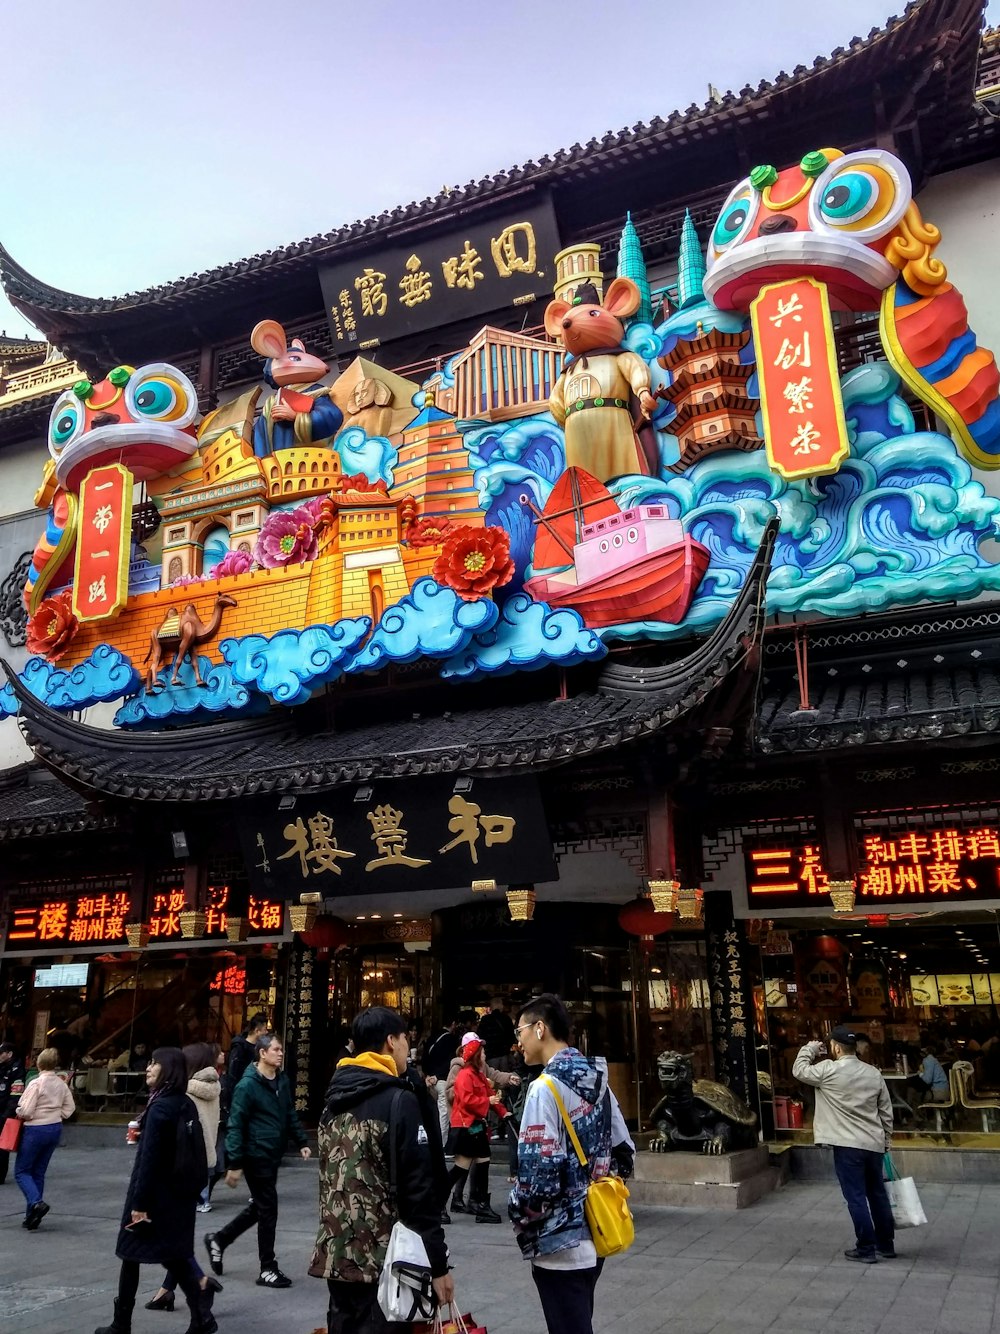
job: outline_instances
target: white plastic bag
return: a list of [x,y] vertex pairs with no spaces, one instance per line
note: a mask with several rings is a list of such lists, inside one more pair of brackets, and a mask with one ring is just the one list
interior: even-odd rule
[[927,1221],[913,1177],[900,1178],[894,1174],[884,1183],[892,1211],[895,1227],[899,1229],[924,1225]]
[[435,1315],[436,1303],[430,1266],[423,1240],[419,1234],[398,1221],[393,1225],[384,1265],[378,1283],[378,1303],[388,1322],[410,1322],[420,1319],[430,1319]]

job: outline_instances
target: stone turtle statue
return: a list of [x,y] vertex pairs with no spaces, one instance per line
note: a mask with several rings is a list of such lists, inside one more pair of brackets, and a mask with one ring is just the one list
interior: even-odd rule
[[744,1101],[721,1083],[694,1078],[691,1056],[674,1051],[665,1051],[657,1056],[657,1073],[664,1095],[651,1112],[650,1121],[658,1133],[649,1146],[653,1152],[689,1151],[716,1154],[755,1146],[757,1142],[757,1118]]

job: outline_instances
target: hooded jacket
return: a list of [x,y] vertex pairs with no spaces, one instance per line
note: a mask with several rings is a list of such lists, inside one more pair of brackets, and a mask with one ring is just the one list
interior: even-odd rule
[[208,1066],[192,1074],[187,1085],[187,1092],[197,1108],[206,1147],[207,1163],[210,1172],[216,1166],[217,1154],[217,1142],[220,1118],[220,1098],[221,1086],[218,1073],[214,1066]]
[[[350,1283],[376,1283],[383,1267],[392,1228],[397,1218],[422,1236],[434,1278],[448,1273],[448,1251],[440,1221],[441,1202],[435,1183],[429,1139],[416,1097],[405,1078],[397,1076],[392,1058],[368,1052],[340,1061],[331,1082],[319,1128],[320,1188],[320,1224],[309,1271],[312,1276]],[[390,1193],[390,1112],[398,1092],[391,1128],[396,1147],[396,1199]]]
[[306,1147],[308,1141],[294,1108],[288,1079],[280,1069],[273,1080],[265,1079],[253,1064],[246,1069],[233,1095],[226,1135],[225,1145],[227,1165],[231,1170],[242,1170],[247,1163],[253,1168],[276,1171],[285,1152],[290,1136],[298,1148]]
[[584,1213],[584,1202],[590,1179],[609,1175],[611,1151],[612,1101],[609,1093],[607,1063],[603,1058],[591,1059],[569,1046],[551,1058],[543,1073],[555,1082],[589,1163],[583,1169],[569,1141],[554,1095],[541,1076],[532,1082],[525,1101],[518,1144],[518,1180],[510,1194],[509,1209],[519,1247],[527,1258],[550,1255],[591,1240]]

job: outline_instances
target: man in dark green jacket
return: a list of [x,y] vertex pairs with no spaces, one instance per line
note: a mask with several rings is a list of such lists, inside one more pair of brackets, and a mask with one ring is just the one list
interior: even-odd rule
[[224,1249],[246,1231],[257,1224],[260,1274],[256,1285],[274,1288],[288,1288],[292,1282],[277,1266],[274,1249],[278,1206],[276,1187],[277,1172],[290,1137],[294,1140],[303,1159],[311,1157],[307,1141],[294,1108],[290,1086],[281,1069],[284,1051],[278,1038],[267,1034],[256,1040],[256,1063],[247,1067],[233,1094],[226,1137],[227,1185],[234,1188],[245,1174],[252,1200],[242,1212],[216,1233],[206,1234],[205,1243],[213,1273],[222,1275]]

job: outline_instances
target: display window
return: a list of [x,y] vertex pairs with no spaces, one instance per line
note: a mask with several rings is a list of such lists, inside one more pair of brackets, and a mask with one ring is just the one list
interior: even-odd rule
[[1000,934],[992,914],[975,913],[907,919],[874,916],[831,927],[784,923],[763,928],[757,935],[761,965],[760,980],[754,992],[757,1027],[757,1067],[766,1132],[778,1139],[811,1142],[813,1091],[793,1079],[792,1066],[799,1048],[811,1039],[824,1039],[836,1024],[847,1023],[866,1036],[858,1054],[883,1072],[894,1108],[896,1139],[938,1145],[1000,1148]]

